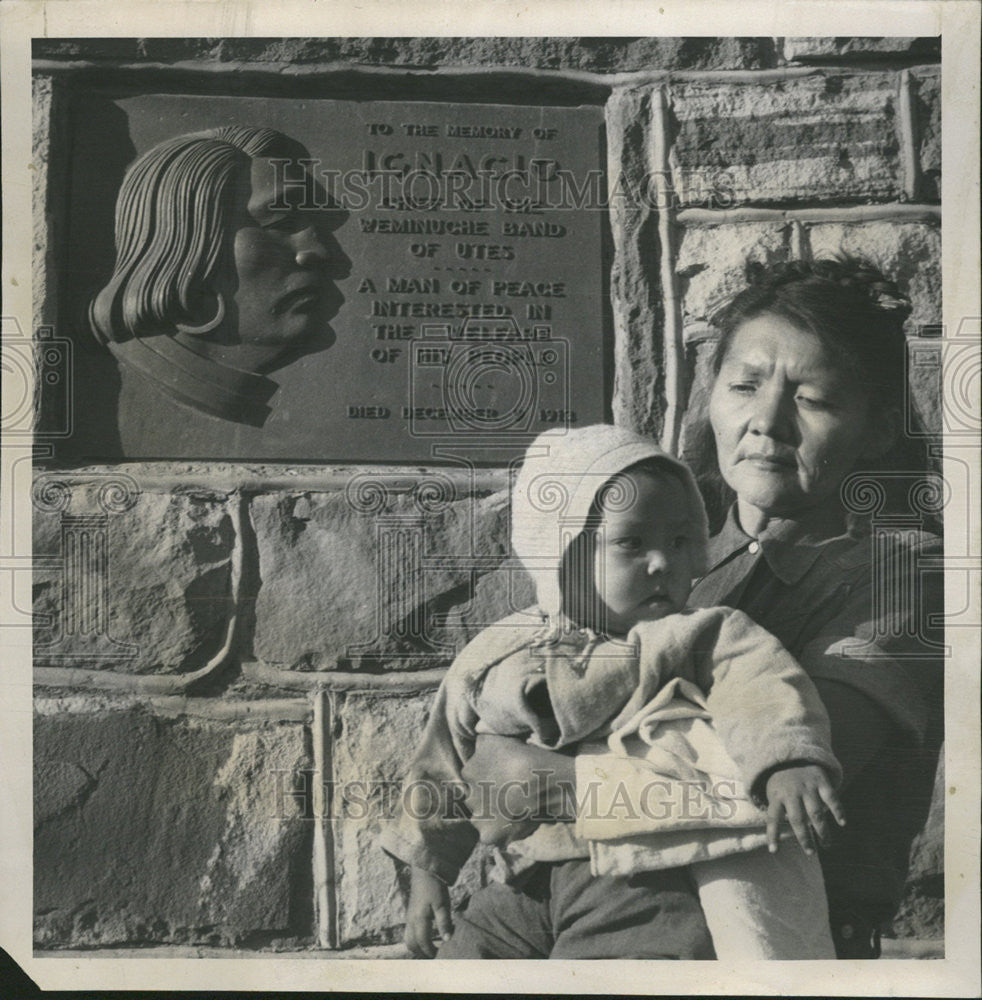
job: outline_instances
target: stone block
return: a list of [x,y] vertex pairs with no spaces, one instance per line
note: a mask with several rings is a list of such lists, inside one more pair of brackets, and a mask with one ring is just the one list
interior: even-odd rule
[[517,558],[513,557],[504,562],[496,569],[480,578],[475,585],[472,598],[468,603],[455,607],[447,616],[446,632],[447,642],[453,642],[458,651],[479,632],[503,618],[523,610],[536,603],[535,587],[529,574]]
[[915,138],[920,173],[918,199],[925,201],[941,201],[941,188],[942,153],[941,146],[942,133],[941,126],[941,78],[938,72],[925,71],[911,74],[914,98]]
[[439,633],[437,621],[455,606],[469,602],[475,581],[509,553],[508,496],[502,492],[474,499],[458,494],[448,479],[443,494],[437,478],[435,494],[428,499],[424,488],[412,494],[387,491],[384,477],[353,477],[351,490],[339,493],[256,497],[252,511],[259,553],[261,586],[255,598],[254,655],[265,663],[292,669],[376,668],[417,669],[449,662],[455,650]]
[[65,82],[44,73],[32,76],[31,225],[32,298],[30,317],[22,316],[20,324],[24,337],[46,338],[48,348],[38,355],[36,407],[12,407],[7,412],[25,417],[6,427],[29,425],[33,415],[35,433],[51,433],[55,436],[76,424],[85,404],[76,397],[73,412],[69,400],[73,374],[78,379],[80,369],[78,352],[65,338],[66,324],[61,321],[59,302],[66,279],[67,264],[63,259],[66,242],[68,181],[65,151],[70,141],[65,119]]
[[866,257],[898,284],[911,300],[913,311],[908,322],[908,332],[913,336],[924,326],[935,326],[941,323],[941,236],[939,225],[925,222],[882,222],[868,223],[843,223],[811,225],[808,235],[812,255],[816,258],[841,253]]
[[35,942],[41,948],[102,947],[153,943],[226,945],[307,939],[312,933],[311,823],[302,819],[298,802],[278,793],[276,771],[292,774],[309,765],[302,726],[295,724],[230,724],[179,719],[164,721],[134,707],[107,707],[104,702],[88,711],[35,716],[35,829],[34,852]]
[[[109,475],[77,478],[40,472],[36,480],[34,522],[34,610],[36,615],[35,660],[40,665],[69,666],[137,673],[180,673],[200,668],[222,645],[232,607],[230,585],[234,531],[224,498],[186,494],[167,495],[140,491],[134,480]],[[112,494],[112,482],[122,482],[122,493]],[[69,498],[57,488],[56,483],[65,483]]]
[[770,38],[552,37],[491,37],[236,38],[214,39],[43,39],[34,44],[37,59],[83,59],[132,63],[142,60],[167,63],[204,60],[230,63],[351,64],[431,67],[442,66],[494,66],[519,68],[576,69],[604,72],[656,69],[761,69],[775,65],[774,44]]
[[[333,750],[333,772],[336,783],[332,825],[334,834],[339,942],[343,946],[401,939],[405,917],[406,879],[397,877],[397,864],[377,846],[380,832],[397,814],[399,789],[408,763],[422,733],[434,696],[433,690],[398,695],[350,694],[337,701]],[[456,906],[477,887],[484,884],[490,856],[481,848],[470,858],[450,896]]]
[[610,199],[610,223],[615,255],[611,272],[610,292],[614,329],[614,387],[612,410],[615,422],[657,436],[662,416],[657,409],[662,374],[661,347],[664,322],[659,264],[663,251],[658,235],[657,199],[650,166],[652,103],[658,94],[649,87],[613,92],[606,106]]
[[940,38],[902,37],[863,37],[803,36],[781,38],[783,57],[786,62],[819,60],[883,58],[913,56],[926,59],[940,58]]
[[710,318],[730,298],[745,287],[745,267],[751,261],[767,264],[788,260],[790,253],[790,224],[782,222],[750,222],[729,225],[689,226],[682,233],[676,263],[682,306],[686,343],[716,337],[716,332],[709,323]]
[[113,475],[76,482],[54,474],[40,473],[37,480],[39,491],[56,481],[66,482],[72,496],[65,510],[56,509],[37,492],[34,515],[34,612],[41,617],[35,633],[35,662],[44,665],[105,668],[134,673],[179,673],[200,667],[221,646],[232,607],[230,585],[234,533],[224,498],[132,492],[132,507],[116,507],[99,494],[99,486],[113,482]]
[[49,239],[49,229],[52,222],[51,210],[55,206],[48,206],[48,175],[51,141],[51,122],[54,84],[50,76],[38,76],[32,80],[32,212],[33,234],[32,259],[35,278],[33,292],[33,313],[36,325],[46,318],[46,304],[48,300],[47,280],[54,281],[55,275],[51,266]]
[[500,37],[478,38],[439,38],[435,37],[259,40],[227,39],[222,46],[221,58],[306,64],[347,62],[353,64],[431,67],[478,66],[513,68],[577,69],[604,72],[639,70],[653,68],[700,69],[755,68],[774,64],[773,46],[768,39],[742,38],[624,38]]
[[711,194],[716,208],[745,203],[777,203],[834,199],[838,201],[885,201],[897,199],[903,193],[896,114],[897,75],[886,72],[803,77],[764,83],[725,83],[703,80],[675,84],[672,88],[672,106],[678,128],[672,153],[672,180],[675,194],[681,205],[704,205]]
[[[941,435],[944,426],[943,407],[951,404],[943,398],[944,344],[940,339],[924,339],[908,343],[908,381],[911,405],[919,423],[918,431],[933,435]],[[940,460],[935,459],[935,464],[940,472]]]
[[680,433],[679,454],[697,476],[707,509],[711,532],[718,530],[722,525],[726,510],[732,498],[719,475],[714,439],[708,423],[708,404],[713,382],[712,361],[717,341],[710,339],[700,339],[689,344],[686,353],[686,365],[689,382],[689,396]]
[[96,40],[80,38],[60,38],[58,39],[35,39],[32,48],[32,57],[37,60],[71,60],[88,59],[100,61],[118,60],[122,62],[131,62],[139,57],[141,40],[130,38],[103,38]]
[[[941,235],[938,225],[910,222],[878,222],[851,224],[823,224],[810,227],[809,238],[812,254],[819,257],[841,252],[866,257],[897,283],[910,298],[913,310],[906,326],[908,337],[917,337],[924,327],[939,327],[942,318]],[[926,431],[940,434],[941,426],[939,372],[934,366],[914,364],[911,369],[912,403]]]

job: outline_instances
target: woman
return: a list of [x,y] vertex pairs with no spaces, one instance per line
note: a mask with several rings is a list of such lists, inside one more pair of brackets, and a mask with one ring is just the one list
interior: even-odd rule
[[[922,467],[910,465],[901,433],[906,396],[903,320],[910,310],[893,285],[869,265],[852,259],[753,268],[750,283],[714,320],[722,333],[714,356],[707,453],[735,500],[710,547],[710,569],[692,590],[691,606],[730,605],[741,609],[778,637],[811,676],[830,714],[834,750],[844,769],[842,796],[848,825],[834,832],[816,823],[837,956],[875,958],[879,952],[879,926],[893,915],[901,897],[911,841],[925,820],[941,736],[940,574],[924,569],[942,551],[938,538],[912,527],[909,515],[888,532],[855,514],[870,493],[854,475],[859,469],[905,470],[907,486]],[[562,780],[573,781],[573,763],[535,748],[483,736],[463,774],[469,782],[521,779],[534,769],[550,769]],[[546,801],[531,804],[560,815],[563,796],[548,784]],[[484,839],[503,834],[503,821],[490,822]],[[580,758],[581,768],[603,767],[604,758]]]

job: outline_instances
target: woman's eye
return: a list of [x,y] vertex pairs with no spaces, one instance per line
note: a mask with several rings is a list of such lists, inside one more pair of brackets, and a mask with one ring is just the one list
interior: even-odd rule
[[827,401],[818,397],[811,396],[797,395],[797,403],[807,409],[818,410],[827,410],[831,408],[831,404]]
[[756,384],[749,382],[737,382],[735,383],[731,383],[729,387],[732,392],[749,395],[756,391]]
[[677,535],[673,540],[674,548],[682,548],[689,544],[689,537],[686,535]]

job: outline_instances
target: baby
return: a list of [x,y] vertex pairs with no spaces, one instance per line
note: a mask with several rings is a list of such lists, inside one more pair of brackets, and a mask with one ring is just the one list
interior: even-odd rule
[[[689,470],[642,436],[605,424],[567,432],[546,432],[531,445],[512,496],[512,545],[536,583],[538,606],[485,628],[458,656],[442,684],[411,768],[400,823],[383,834],[383,848],[413,867],[405,940],[413,954],[432,956],[433,923],[444,938],[438,957],[666,957],[663,886],[650,872],[688,862],[718,957],[834,958],[820,866],[810,847],[809,822],[819,828],[826,810],[843,823],[835,787],[842,775],[830,747],[828,717],[810,681],[779,643],[740,612],[725,607],[684,611],[692,579],[703,569],[707,530],[704,507]],[[640,835],[624,820],[612,823],[581,812],[576,824],[544,824],[503,852],[510,885],[491,885],[474,893],[451,938],[448,888],[477,841],[460,772],[481,734],[506,735],[549,750],[572,750],[600,737],[622,753],[642,751],[653,764],[653,784],[670,789],[660,800],[670,815],[664,832]],[[705,799],[719,809],[681,810],[665,778],[684,779],[695,774],[735,777],[721,800]],[[778,823],[786,815],[806,851],[776,851]],[[615,781],[605,772],[599,791],[609,801]],[[576,771],[578,791],[597,778]],[[413,800],[425,788],[429,803]],[[682,952],[672,957],[710,957]]]

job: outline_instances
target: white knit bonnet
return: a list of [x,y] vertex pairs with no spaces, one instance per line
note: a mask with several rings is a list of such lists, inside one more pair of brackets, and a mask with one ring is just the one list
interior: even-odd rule
[[653,440],[626,429],[604,423],[571,430],[553,429],[540,434],[529,447],[512,491],[512,546],[535,582],[539,607],[551,618],[563,610],[559,568],[567,546],[584,528],[597,492],[614,476],[645,459],[656,459],[677,474],[686,492],[695,538],[694,573],[705,573],[708,527],[705,507],[689,467],[662,450]]

